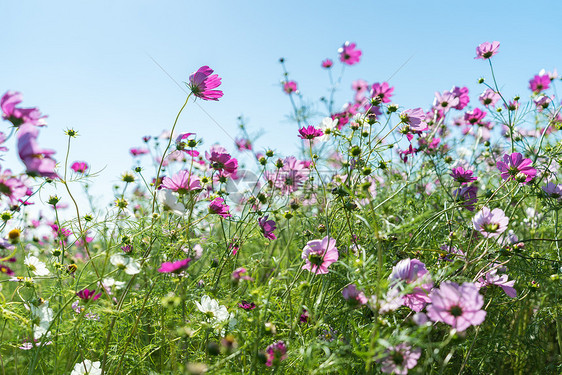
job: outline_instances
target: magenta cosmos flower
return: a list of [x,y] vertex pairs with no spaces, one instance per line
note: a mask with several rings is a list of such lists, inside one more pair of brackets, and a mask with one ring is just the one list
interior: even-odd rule
[[210,152],[205,153],[206,157],[210,162],[212,168],[220,172],[224,176],[230,176],[236,173],[238,167],[238,163],[237,159],[232,157],[227,151],[224,147],[218,145],[214,145],[210,147]]
[[391,87],[387,82],[379,83],[377,82],[372,85],[371,97],[376,98],[378,98],[381,102],[385,103],[389,103],[390,101],[390,97],[391,97],[395,87]]
[[503,180],[512,179],[525,184],[531,181],[535,177],[537,172],[535,168],[531,167],[532,161],[531,159],[525,158],[519,153],[513,153],[510,155],[504,155],[504,161],[497,162],[496,166],[501,171],[501,176]]
[[548,89],[550,85],[550,78],[549,76],[545,74],[546,75],[535,75],[529,82],[529,87],[533,93],[539,94],[542,90],[543,91]]
[[190,262],[191,262],[191,258],[188,258],[174,262],[166,262],[162,263],[160,269],[159,267],[158,272],[165,273],[178,273],[187,268],[188,267]]
[[332,67],[333,65],[333,61],[331,59],[327,58],[328,59],[323,60],[321,66],[324,68],[328,69]]
[[101,292],[96,295],[95,294],[95,289],[92,290],[84,289],[80,291],[75,294],[81,299],[87,302],[97,300],[102,294]]
[[474,283],[464,283],[460,286],[453,282],[447,281],[441,284],[440,288],[433,291],[431,295],[431,304],[427,309],[427,314],[430,319],[435,322],[442,322],[452,326],[457,331],[461,332],[473,325],[480,325],[484,320],[487,312],[481,309],[484,303],[484,298],[479,293],[479,289]]
[[220,216],[224,218],[227,218],[232,216],[229,212],[230,207],[224,203],[224,199],[219,197],[217,197],[210,203],[209,208],[210,213],[214,214],[218,214]]
[[356,44],[346,41],[342,47],[338,49],[339,56],[342,63],[349,65],[353,65],[356,63],[358,63],[362,54],[362,50],[356,49]]
[[377,361],[381,363],[381,370],[383,373],[394,374],[407,374],[409,369],[411,369],[415,367],[421,355],[421,349],[417,348],[413,350],[409,344],[405,343],[402,343],[389,348],[385,351],[385,357]]
[[328,273],[328,267],[333,263],[338,260],[339,255],[338,250],[336,247],[336,240],[327,236],[320,240],[315,240],[309,241],[303,249],[302,257],[307,263],[301,268],[317,274],[324,274]]
[[450,175],[458,182],[462,184],[468,183],[477,180],[477,177],[473,176],[473,171],[471,170],[466,170],[462,167],[458,167],[453,169],[451,174]]
[[177,192],[181,195],[185,194],[191,191],[198,190],[202,189],[199,178],[190,174],[188,170],[182,170],[171,177],[163,177],[161,185],[163,188],[171,190]]
[[213,90],[221,85],[221,78],[216,74],[212,74],[214,71],[207,66],[203,66],[189,76],[189,80],[188,87],[195,96],[205,100],[212,100],[216,101],[223,96],[223,92],[219,90]]
[[459,103],[455,108],[455,109],[460,110],[464,109],[468,104],[470,100],[469,93],[469,91],[467,87],[460,87],[454,86],[451,90],[452,93],[459,99]]
[[490,211],[489,207],[483,207],[481,211],[476,214],[473,219],[473,225],[474,229],[480,232],[484,237],[489,238],[495,238],[500,236],[507,228],[509,222],[509,218],[505,216],[504,211],[499,208],[496,208]]
[[281,361],[287,358],[287,348],[284,341],[280,341],[268,346],[266,349],[267,357],[266,366],[270,367],[279,365]]
[[268,215],[265,215],[267,216],[258,219],[258,222],[264,236],[266,238],[271,240],[275,240],[277,238],[275,234],[273,234],[273,231],[276,230],[276,224],[274,220],[268,220]]
[[488,59],[498,53],[498,51],[500,44],[498,41],[493,41],[492,43],[488,42],[485,42],[479,45],[476,49],[476,55],[475,59]]
[[294,81],[289,81],[287,82],[283,82],[283,91],[287,94],[292,94],[292,93],[297,91],[297,83]]
[[452,193],[453,198],[464,208],[470,211],[474,211],[475,207],[474,205],[477,203],[477,199],[478,187],[474,185],[463,185],[459,188],[455,189]]
[[85,162],[77,162],[79,161],[75,162],[71,165],[71,169],[75,172],[84,174],[88,168],[88,164]]
[[310,140],[320,136],[324,135],[324,133],[321,129],[317,129],[313,126],[311,125],[307,127],[303,127],[299,129],[299,138],[304,139],[308,139]]

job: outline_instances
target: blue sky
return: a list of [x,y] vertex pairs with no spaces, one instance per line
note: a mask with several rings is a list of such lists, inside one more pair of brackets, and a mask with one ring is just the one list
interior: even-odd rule
[[[320,62],[327,57],[336,60],[338,47],[348,39],[364,52],[360,64],[347,68],[336,101],[339,106],[351,98],[350,82],[360,78],[372,83],[387,80],[405,61],[410,60],[389,82],[396,87],[393,101],[406,108],[430,106],[434,92],[450,89],[454,85],[469,86],[473,106],[483,88],[475,84],[479,76],[490,77],[487,63],[474,59],[476,45],[486,41],[500,40],[500,52],[494,59],[499,85],[508,96],[528,94],[527,81],[542,68],[552,70],[562,58],[560,25],[549,16],[562,13],[562,3],[557,1],[465,2],[424,1],[290,1],[274,2],[242,1],[59,1],[23,1],[0,2],[0,34],[2,38],[2,67],[0,71],[0,91],[15,90],[24,93],[24,106],[37,106],[48,116],[48,127],[41,131],[39,140],[41,147],[57,149],[57,160],[63,160],[66,141],[63,130],[72,127],[79,131],[80,137],[74,141],[69,160],[86,160],[95,171],[105,168],[95,181],[96,193],[107,196],[120,174],[133,166],[128,148],[141,145],[141,136],[158,134],[171,126],[185,95],[148,56],[152,56],[180,84],[201,65],[208,65],[223,78],[224,97],[218,102],[198,102],[210,116],[191,103],[180,119],[178,130],[195,132],[205,140],[205,146],[219,142],[230,148],[237,133],[237,116],[244,115],[251,131],[264,130],[264,135],[256,144],[257,148],[273,148],[286,155],[297,150],[296,125],[285,119],[292,107],[278,85],[283,73],[277,59],[284,56],[292,79],[296,80],[303,95],[313,102],[326,93],[329,85],[326,71],[320,68]],[[17,172],[22,166],[11,149],[2,164]]]

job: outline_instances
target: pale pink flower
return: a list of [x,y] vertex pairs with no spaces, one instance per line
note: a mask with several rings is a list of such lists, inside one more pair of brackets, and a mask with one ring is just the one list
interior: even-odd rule
[[473,325],[480,325],[484,320],[487,312],[481,309],[484,303],[484,297],[480,295],[478,286],[472,283],[464,283],[460,286],[453,282],[446,281],[442,283],[439,289],[434,290],[431,294],[431,303],[427,308],[427,314],[430,319],[435,322],[442,322],[461,332]]
[[498,269],[493,269],[487,272],[484,277],[480,277],[476,283],[479,288],[486,287],[492,285],[500,286],[508,296],[512,298],[516,298],[517,292],[514,287],[515,280],[508,281],[508,275],[504,274],[500,276],[497,273]]
[[316,274],[324,274],[328,273],[328,267],[333,263],[338,260],[339,255],[338,250],[336,247],[336,240],[327,236],[320,240],[315,240],[309,241],[303,249],[302,256],[306,263],[302,268],[310,271]]
[[426,115],[425,111],[421,108],[417,108],[413,109],[409,109],[401,113],[400,116],[401,120],[405,123],[414,131],[423,131],[428,130],[428,126],[426,122]]
[[500,95],[493,90],[489,88],[487,90],[482,93],[479,97],[480,102],[484,105],[486,106],[490,106],[494,107],[497,102],[501,99]]
[[161,187],[167,189],[177,192],[181,195],[185,194],[191,191],[200,190],[202,189],[199,178],[197,176],[193,176],[188,170],[182,170],[177,173],[171,177],[163,177]]
[[479,45],[476,49],[476,55],[475,59],[488,59],[497,54],[499,49],[500,44],[497,40],[492,42],[485,42]]
[[484,237],[489,238],[496,238],[500,236],[507,228],[509,222],[509,218],[505,216],[504,211],[499,208],[496,208],[490,211],[489,207],[483,207],[482,210],[477,213],[472,220],[474,229],[480,232]]
[[[402,260],[395,265],[389,277],[390,287],[387,297],[388,302],[396,308],[402,305],[406,306],[417,312],[422,310],[426,303],[430,302],[429,293],[433,285],[431,277],[426,268],[424,263],[416,259],[407,258]],[[401,295],[404,289],[411,289],[410,293]],[[395,302],[390,301],[395,299]]]
[[402,343],[389,348],[385,352],[385,357],[376,361],[381,363],[381,370],[383,373],[404,375],[408,373],[408,370],[415,367],[421,355],[421,349],[419,348],[413,349],[408,343]]

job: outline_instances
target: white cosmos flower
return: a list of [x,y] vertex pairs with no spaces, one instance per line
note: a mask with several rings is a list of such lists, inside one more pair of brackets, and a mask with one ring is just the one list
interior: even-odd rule
[[[338,120],[337,119],[333,119],[329,117],[325,117],[321,122],[319,126],[321,130],[325,133],[325,132],[328,128],[332,133],[335,129],[337,129]],[[317,138],[318,141],[322,141],[323,142],[329,140],[331,136],[330,134],[325,134]]]
[[93,362],[87,359],[83,361],[85,362],[76,363],[70,375],[102,375],[101,365],[100,361]]
[[54,316],[53,310],[49,306],[49,302],[45,300],[38,308],[34,305],[30,305],[31,315],[33,323],[33,327],[34,339],[38,340],[46,334],[46,336],[50,336],[50,332],[46,333]]
[[171,190],[166,189],[162,189],[157,192],[157,199],[160,204],[164,206],[164,209],[172,212],[177,215],[181,216],[185,215],[186,211],[185,207],[182,203],[178,201],[179,195]]
[[45,276],[50,274],[49,270],[45,267],[47,266],[36,257],[32,255],[27,255],[25,259],[24,258],[24,263],[30,270],[32,272],[37,276]]
[[102,280],[102,284],[107,288],[111,288],[113,286],[118,290],[125,286],[126,282],[122,281],[117,281],[113,278],[109,277]]
[[129,257],[124,256],[120,254],[115,254],[110,257],[110,261],[112,264],[120,269],[124,270],[126,274],[132,275],[140,273],[140,264],[135,260]]
[[213,299],[206,295],[201,298],[201,303],[195,301],[197,308],[208,317],[210,318],[212,322],[217,323],[227,320],[231,317],[227,309],[224,305],[219,305],[217,300]]

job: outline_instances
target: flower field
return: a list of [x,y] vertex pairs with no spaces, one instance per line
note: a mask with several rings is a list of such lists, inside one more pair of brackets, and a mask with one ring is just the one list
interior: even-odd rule
[[22,93],[8,90],[0,100],[4,128],[0,134],[0,151],[5,155],[16,152],[24,168],[0,162],[1,235],[0,242],[0,367],[3,374],[549,374],[562,373],[562,226],[561,222],[562,105],[557,94],[558,72],[542,70],[530,78],[525,97],[503,92],[494,72],[493,57],[501,52],[499,41],[478,44],[473,61],[481,66],[480,93],[456,86],[420,100],[419,107],[406,109],[392,102],[395,89],[389,82],[353,81],[347,104],[335,102],[334,95],[346,69],[362,62],[361,46],[346,41],[334,56],[317,61],[330,83],[328,95],[312,106],[290,74],[285,59],[280,59],[279,101],[285,105],[293,126],[286,127],[300,147],[293,155],[282,155],[271,149],[256,149],[253,133],[241,117],[236,142],[206,145],[194,129],[179,130],[178,121],[190,105],[222,105],[222,77],[209,66],[200,67],[184,82],[187,95],[166,132],[158,136],[146,136],[129,150],[135,166],[120,176],[110,209],[88,195],[88,184],[98,182],[88,160],[74,160],[72,146],[81,129],[66,129],[67,149],[46,149],[41,134],[48,117],[25,102]]

